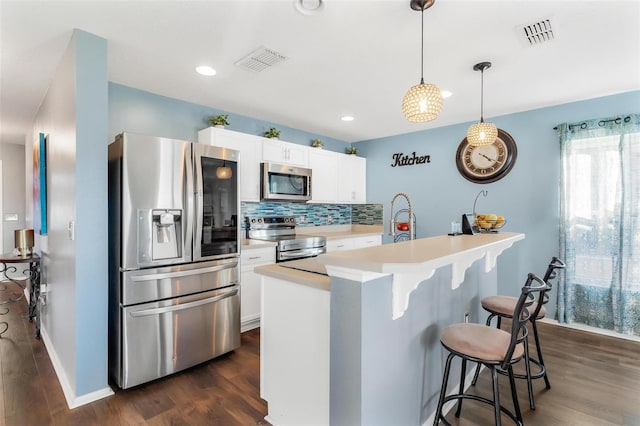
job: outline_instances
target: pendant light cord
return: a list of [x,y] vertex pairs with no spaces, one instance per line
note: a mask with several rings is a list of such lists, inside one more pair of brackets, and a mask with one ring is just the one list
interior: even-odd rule
[[485,68],[481,69],[481,117],[480,121],[481,123],[484,122],[483,115],[483,89],[484,85],[483,80],[484,69]]
[[424,80],[423,76],[424,72],[424,8],[425,10],[424,3],[421,8],[421,22],[422,20],[421,29],[421,79],[420,84],[424,84]]

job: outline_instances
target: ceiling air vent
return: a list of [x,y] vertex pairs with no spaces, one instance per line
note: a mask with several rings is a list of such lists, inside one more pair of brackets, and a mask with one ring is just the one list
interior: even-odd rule
[[554,40],[555,38],[550,19],[543,19],[532,24],[527,24],[517,28],[519,34],[526,45],[531,46],[542,44]]
[[270,68],[274,65],[287,59],[285,56],[271,49],[262,46],[245,57],[236,62],[235,65],[249,70],[255,72],[261,72],[266,69]]

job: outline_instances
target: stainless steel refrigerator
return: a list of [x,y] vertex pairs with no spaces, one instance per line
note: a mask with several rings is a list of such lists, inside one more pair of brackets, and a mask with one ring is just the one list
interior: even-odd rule
[[110,284],[109,323],[109,366],[111,377],[120,388],[128,388],[187,368],[237,348],[240,344],[239,261],[240,244],[237,151],[197,143],[123,132],[109,146],[109,280]]

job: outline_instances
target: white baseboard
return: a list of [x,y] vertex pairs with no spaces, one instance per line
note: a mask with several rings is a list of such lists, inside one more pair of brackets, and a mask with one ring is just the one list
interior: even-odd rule
[[47,333],[45,327],[41,327],[41,337],[53,366],[64,394],[69,409],[73,409],[114,394],[113,390],[108,386],[105,388],[86,394],[79,396],[75,395],[75,391],[70,384],[67,376],[61,362]]
[[554,319],[543,318],[539,321],[553,325],[592,333],[636,342],[640,342],[640,337],[636,336],[623,334],[610,330],[594,327],[579,323],[565,324],[567,323],[561,323]]
[[260,317],[258,316],[257,318],[246,320],[243,322],[241,324],[240,332],[243,333],[250,330],[260,327]]

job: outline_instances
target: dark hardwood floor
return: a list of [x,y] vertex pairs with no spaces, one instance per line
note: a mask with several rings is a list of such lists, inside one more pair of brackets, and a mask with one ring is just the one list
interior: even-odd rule
[[[26,304],[11,304],[9,314],[0,318],[8,320],[10,328],[0,341],[0,423],[8,426],[45,425],[269,425],[263,419],[267,411],[266,403],[259,396],[259,329],[242,334],[242,347],[232,353],[166,378],[125,391],[117,390],[115,395],[69,411],[43,343],[34,339],[33,325],[26,318]],[[528,406],[525,382],[518,381],[519,399],[527,425],[553,426],[626,425],[640,425],[640,343],[573,330],[549,324],[540,324],[541,338],[552,385],[551,390],[545,390],[542,380],[535,383],[537,410],[531,411]],[[450,414],[446,418],[455,425],[487,425],[492,423],[492,410],[488,407],[465,400],[460,420]],[[489,379],[485,371],[480,378],[475,391],[490,396]],[[510,401],[507,379],[501,377],[501,393],[504,401]]]

